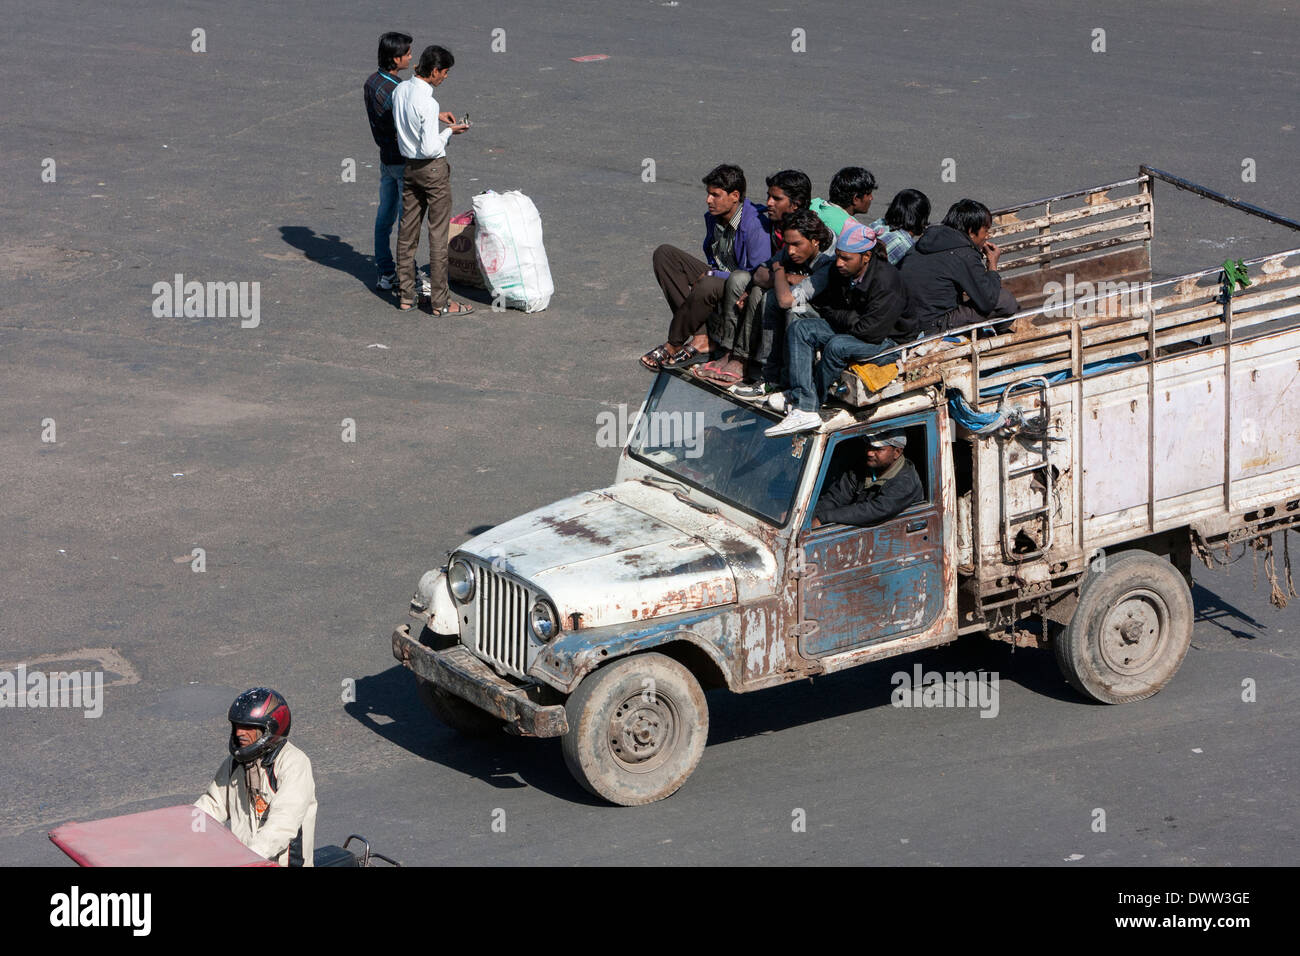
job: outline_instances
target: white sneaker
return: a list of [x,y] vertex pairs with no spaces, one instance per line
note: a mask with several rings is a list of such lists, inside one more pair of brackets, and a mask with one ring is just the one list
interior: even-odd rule
[[399,287],[398,279],[396,273],[389,273],[379,277],[376,287],[381,290],[389,291]]
[[780,413],[786,413],[788,406],[788,398],[786,392],[775,392],[767,396],[767,405],[772,409]]
[[421,276],[420,281],[420,288],[419,297],[422,299],[431,299],[431,285],[430,280],[426,277]]
[[802,432],[816,430],[823,423],[819,413],[793,408],[786,415],[783,421],[765,430],[765,436],[770,437],[775,437]]

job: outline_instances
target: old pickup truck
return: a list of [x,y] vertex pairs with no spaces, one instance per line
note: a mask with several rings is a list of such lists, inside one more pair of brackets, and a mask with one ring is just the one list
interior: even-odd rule
[[[498,731],[561,739],[566,764],[583,787],[618,805],[638,805],[668,797],[684,783],[702,757],[708,733],[707,688],[746,693],[950,642],[972,632],[1023,646],[1051,646],[1065,679],[1085,696],[1106,703],[1138,702],[1162,689],[1183,662],[1192,634],[1191,562],[1232,546],[1267,550],[1300,519],[1300,249],[1152,281],[1153,185],[1158,181],[1296,230],[1300,223],[1144,166],[1135,178],[997,210],[993,233],[1004,251],[1000,271],[1022,305],[1010,331],[968,329],[909,343],[891,354],[897,377],[874,394],[850,371],[812,434],[766,438],[775,414],[687,376],[661,371],[650,389],[610,485],[516,517],[464,543],[419,581],[406,623],[392,635],[393,654],[416,675],[422,698],[444,722],[470,735]],[[902,430],[924,488],[923,500],[878,526],[813,525],[811,515],[822,489],[862,456],[865,440],[885,428]],[[1291,588],[1288,570],[1270,575],[1282,604]]]

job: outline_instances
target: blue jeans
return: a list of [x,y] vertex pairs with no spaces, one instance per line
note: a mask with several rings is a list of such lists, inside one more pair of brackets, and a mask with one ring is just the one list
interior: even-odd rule
[[400,219],[405,164],[390,164],[380,163],[380,195],[374,230],[375,263],[379,276],[395,273],[395,263],[391,248],[391,235],[394,224]]
[[[882,351],[895,347],[895,343],[887,338],[879,344],[867,343],[853,335],[837,333],[825,320],[818,317],[805,317],[789,323],[786,336],[787,374],[791,385],[790,406],[814,413],[820,408],[828,390],[848,366],[868,360]],[[822,359],[813,368],[816,349],[822,350]]]
[[769,291],[764,299],[761,323],[761,334],[759,350],[756,359],[762,363],[760,380],[783,389],[789,386],[788,376],[786,370],[786,338],[789,325],[807,318],[818,318],[817,313],[811,305],[806,305],[804,311],[797,313],[781,308],[776,299],[775,293]]

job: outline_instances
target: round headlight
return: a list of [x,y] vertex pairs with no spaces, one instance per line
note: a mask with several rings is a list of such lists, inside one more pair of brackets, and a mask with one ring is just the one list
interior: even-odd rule
[[539,599],[533,606],[529,615],[529,622],[533,633],[541,642],[546,642],[552,639],[559,631],[559,620],[557,611],[551,603],[544,599]]
[[454,599],[461,603],[468,603],[474,595],[475,583],[473,569],[467,562],[458,559],[452,562],[447,571],[448,588]]

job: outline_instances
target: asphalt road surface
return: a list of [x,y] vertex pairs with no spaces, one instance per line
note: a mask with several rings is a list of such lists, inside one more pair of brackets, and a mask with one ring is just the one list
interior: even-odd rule
[[[1297,853],[1298,604],[1278,612],[1246,559],[1226,572],[1197,571],[1195,643],[1174,683],[1148,702],[1120,707],[1090,705],[1066,687],[1048,653],[973,641],[745,697],[712,693],[710,743],[694,776],[669,800],[633,810],[598,804],[567,775],[557,741],[464,742],[428,717],[388,645],[419,576],[475,531],[611,479],[618,449],[597,446],[597,413],[639,403],[649,380],[635,358],[661,341],[668,317],[648,264],[658,242],[699,243],[703,172],[719,161],[741,163],[760,192],[763,174],[792,165],[808,171],[820,196],[838,167],[859,162],[877,174],[879,212],[899,187],[925,189],[937,213],[968,194],[995,206],[1136,175],[1143,161],[1297,216],[1297,7],[1275,3],[941,3],[452,2],[387,9],[334,1],[3,4],[0,223],[0,668],[107,669],[102,716],[57,709],[0,709],[0,864],[66,865],[44,834],[54,825],[194,800],[226,751],[225,709],[240,689],[266,683],[283,691],[294,710],[293,740],[312,758],[320,801],[319,844],[357,832],[409,864],[796,863],[1109,865],[1293,864]],[[379,33],[393,28],[451,48],[458,61],[438,97],[475,126],[450,144],[455,211],[482,188],[523,189],[540,208],[557,292],[545,313],[479,311],[464,321],[397,312],[392,296],[373,290],[372,239],[378,165],[360,97]],[[1158,187],[1156,273],[1167,275],[1299,245],[1287,231]],[[984,667],[1001,675],[1000,712],[890,707],[890,674],[917,664],[940,671]],[[260,320],[155,317],[152,286],[174,278],[260,283]]]

